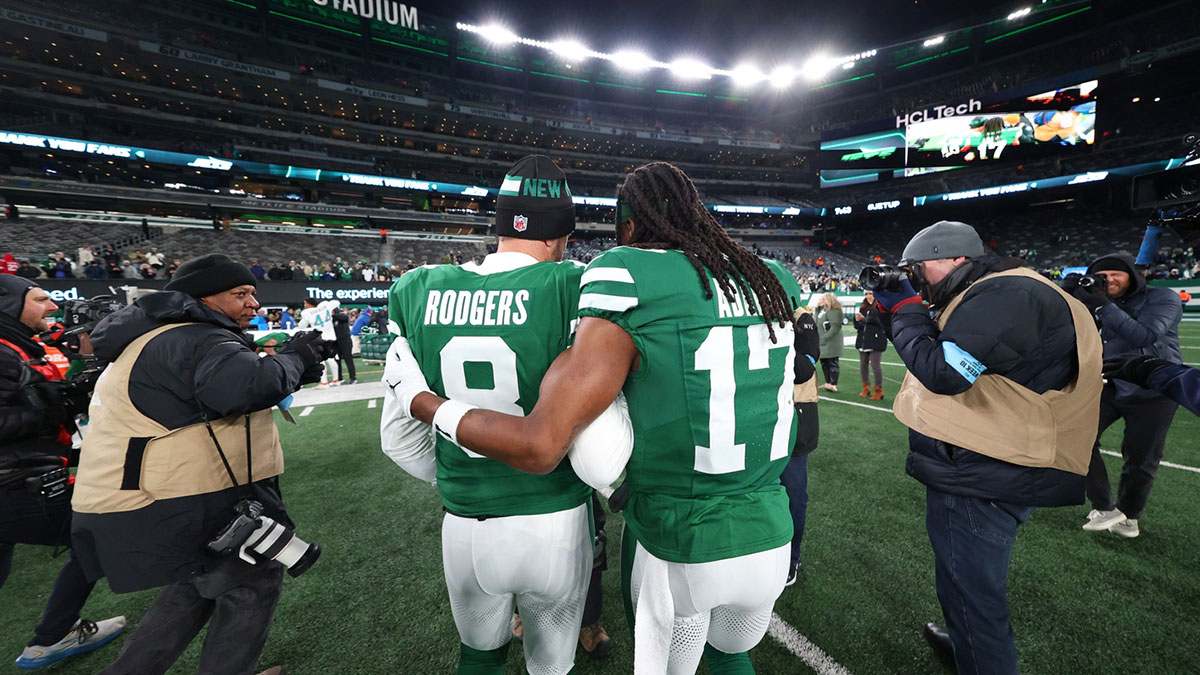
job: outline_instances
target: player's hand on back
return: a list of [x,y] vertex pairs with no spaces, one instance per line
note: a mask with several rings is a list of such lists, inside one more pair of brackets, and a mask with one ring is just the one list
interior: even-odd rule
[[412,419],[411,402],[418,394],[426,392],[432,393],[406,338],[398,335],[387,352],[383,381],[386,386],[386,395],[394,396],[397,400],[397,410],[403,417]]

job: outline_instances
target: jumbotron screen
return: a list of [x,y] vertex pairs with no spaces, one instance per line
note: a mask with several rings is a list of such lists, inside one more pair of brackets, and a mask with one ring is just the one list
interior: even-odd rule
[[1019,162],[1047,156],[1089,151],[1095,140],[1097,82],[1093,80],[1081,84],[985,105],[975,100],[953,108],[945,106],[897,117],[894,129],[821,142],[818,162],[822,187],[876,180],[879,170],[893,170],[896,176],[910,176],[937,170],[1000,162]]

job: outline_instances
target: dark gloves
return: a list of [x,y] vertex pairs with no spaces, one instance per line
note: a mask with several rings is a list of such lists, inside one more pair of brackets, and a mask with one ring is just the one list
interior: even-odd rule
[[920,297],[907,278],[902,278],[895,288],[877,290],[874,294],[876,301],[882,312],[886,313],[894,310],[902,304],[919,301]]
[[325,359],[325,349],[320,331],[305,331],[296,333],[276,349],[278,354],[293,353],[299,355],[306,364],[318,364]]
[[1077,287],[1071,292],[1074,297],[1085,305],[1093,312],[1110,303],[1111,301],[1106,292],[1106,286],[1102,284],[1098,283],[1087,287],[1081,286]]
[[1080,281],[1082,280],[1084,275],[1077,273],[1072,273],[1063,277],[1059,286],[1065,291],[1073,294],[1076,289],[1078,289]]
[[321,362],[317,362],[307,367],[303,372],[299,381],[300,386],[317,383],[320,381],[325,371],[325,365]]
[[1171,363],[1153,356],[1138,354],[1126,354],[1104,359],[1103,366],[1103,375],[1110,379],[1121,379],[1132,383],[1144,388],[1148,388],[1147,383],[1154,372],[1159,369]]

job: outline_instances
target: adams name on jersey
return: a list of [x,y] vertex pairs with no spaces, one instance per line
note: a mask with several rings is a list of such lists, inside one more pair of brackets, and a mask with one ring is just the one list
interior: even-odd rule
[[[792,396],[794,347],[790,326],[774,326],[775,343],[761,315],[749,313],[751,300],[738,293],[730,302],[706,269],[706,280],[713,297],[706,297],[697,272],[682,252],[617,247],[594,259],[583,275],[579,314],[613,321],[631,335],[640,356],[639,366],[623,386],[636,439],[625,482],[631,491],[625,520],[640,543],[655,556],[671,562],[698,563],[754,553],[783,545],[793,537],[787,496],[778,479],[791,453],[795,430]],[[795,305],[801,293],[795,279],[776,262],[766,261]]]
[[[389,316],[409,342],[431,389],[439,395],[508,414],[526,416],[535,406],[541,379],[555,358],[568,346],[575,325],[582,265],[572,262],[538,262],[522,253],[495,253],[480,264],[426,266],[409,272],[394,283],[389,296]],[[544,476],[528,474],[464,449],[439,435],[436,440],[437,483],[445,508],[458,515],[477,517],[548,513],[578,506],[590,498],[591,488],[582,483],[565,460],[556,470]]]

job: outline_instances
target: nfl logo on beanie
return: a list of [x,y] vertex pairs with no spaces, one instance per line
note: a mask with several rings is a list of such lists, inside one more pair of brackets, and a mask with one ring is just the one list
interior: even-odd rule
[[515,215],[513,219],[513,229],[518,232],[526,232],[528,225],[528,218],[523,215]]

